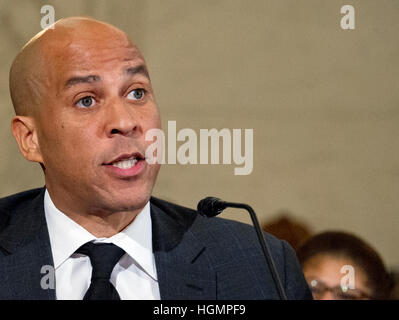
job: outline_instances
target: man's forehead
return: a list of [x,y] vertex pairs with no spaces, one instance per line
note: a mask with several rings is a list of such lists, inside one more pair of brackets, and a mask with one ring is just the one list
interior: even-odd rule
[[48,56],[47,61],[53,60],[55,64],[57,64],[64,69],[73,69],[85,71],[101,68],[116,68],[122,70],[122,66],[132,65],[145,64],[144,60],[139,51],[133,47],[124,47],[90,46],[77,46],[73,45],[58,54]]
[[130,60],[143,59],[141,53],[135,45],[126,38],[105,38],[100,39],[93,37],[77,38],[59,38],[43,43],[41,47],[41,52],[46,58],[46,60],[59,60],[64,63],[69,62],[86,63],[90,64],[91,61],[119,59]]
[[51,64],[79,64],[84,68],[90,68],[92,63],[104,63],[108,60],[133,60],[142,58],[141,54],[135,45],[124,32],[111,25],[91,19],[79,18],[72,18],[68,19],[63,19],[56,23],[54,29],[48,29],[36,39],[42,55]]
[[99,80],[100,76],[102,77],[108,73],[117,74],[122,76],[127,75],[140,74],[149,78],[147,68],[144,59],[136,46],[130,42],[125,41],[121,39],[114,41],[102,41],[90,40],[88,37],[86,41],[80,39],[69,39],[49,50],[45,52],[45,59],[48,63],[49,71],[53,74],[52,78],[57,78],[68,86],[72,83],[77,83],[82,79],[69,79],[75,77],[87,77],[86,82],[91,82]]

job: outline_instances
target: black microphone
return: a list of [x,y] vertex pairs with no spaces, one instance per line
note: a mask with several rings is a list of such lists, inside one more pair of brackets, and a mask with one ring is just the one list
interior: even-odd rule
[[250,215],[262,249],[265,258],[273,279],[280,298],[282,300],[287,300],[287,296],[284,289],[280,278],[277,272],[277,270],[269,248],[263,236],[258,220],[254,211],[250,206],[246,204],[227,202],[223,201],[218,198],[212,197],[208,197],[203,199],[198,203],[197,208],[198,212],[203,216],[210,217],[214,217],[220,214],[224,209],[228,207],[235,208],[242,208],[248,211]]

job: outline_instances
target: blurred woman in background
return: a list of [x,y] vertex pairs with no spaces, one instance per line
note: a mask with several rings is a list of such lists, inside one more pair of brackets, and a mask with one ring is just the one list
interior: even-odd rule
[[302,266],[305,277],[316,300],[349,300],[372,299],[388,299],[393,286],[393,282],[381,258],[373,248],[361,239],[349,233],[331,231],[318,234],[310,238],[299,247],[297,253],[300,262]]

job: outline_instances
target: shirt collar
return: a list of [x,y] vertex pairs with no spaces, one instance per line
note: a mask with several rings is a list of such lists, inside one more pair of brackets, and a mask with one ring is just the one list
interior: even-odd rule
[[150,276],[156,280],[157,278],[155,266],[155,261],[152,248],[152,230],[150,210],[150,204],[148,201],[143,209],[135,218],[132,223],[120,232],[109,238],[97,238],[54,206],[47,189],[44,198],[44,205],[45,213],[49,234],[55,270],[63,263],[82,245],[90,241],[108,242],[113,243],[121,248]]

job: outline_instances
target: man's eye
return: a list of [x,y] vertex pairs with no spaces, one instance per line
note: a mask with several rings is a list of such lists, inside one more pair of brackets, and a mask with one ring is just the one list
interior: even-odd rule
[[95,100],[91,96],[87,96],[82,98],[75,104],[78,106],[83,108],[87,108],[93,106],[95,104]]
[[141,100],[143,99],[145,94],[145,90],[143,89],[135,89],[131,91],[130,91],[128,95],[129,100],[130,99],[137,100]]

